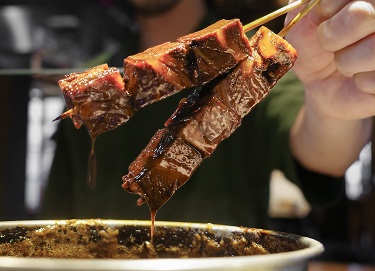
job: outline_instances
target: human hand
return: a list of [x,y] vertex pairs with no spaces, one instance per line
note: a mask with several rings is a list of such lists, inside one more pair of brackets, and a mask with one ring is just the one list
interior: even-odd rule
[[[321,0],[319,4],[289,32],[286,38],[299,52],[299,57],[293,69],[304,85],[306,93],[306,110],[312,110],[317,116],[343,120],[361,119],[375,115],[375,0]],[[291,19],[296,12],[288,14],[287,20]]]
[[[303,84],[305,92],[305,101],[292,127],[290,135],[290,144],[293,155],[300,163],[311,170],[331,175],[342,176],[346,170],[357,158],[360,151],[370,138],[372,130],[372,122],[370,117],[375,115],[375,0],[321,0],[318,5],[290,30],[285,38],[298,50],[299,56],[294,67],[294,71]],[[293,18],[296,13],[287,15],[287,20]]]

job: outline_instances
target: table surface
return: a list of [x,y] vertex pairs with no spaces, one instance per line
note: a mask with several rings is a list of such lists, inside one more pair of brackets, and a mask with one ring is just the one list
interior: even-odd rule
[[353,263],[349,264],[340,263],[326,262],[314,262],[314,261],[309,263],[308,267],[308,271],[375,271],[375,266],[366,265],[362,265]]

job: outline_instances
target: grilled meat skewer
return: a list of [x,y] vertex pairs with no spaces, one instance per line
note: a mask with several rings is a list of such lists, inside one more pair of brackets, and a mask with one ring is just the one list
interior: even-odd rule
[[[135,55],[127,57],[124,61],[124,70],[123,83],[119,71],[115,68],[110,68],[105,64],[90,69],[82,73],[73,73],[60,80],[59,84],[68,107],[71,111],[58,118],[71,117],[76,127],[80,127],[82,123],[86,125],[90,134],[95,135],[115,128],[129,120],[138,109],[185,89],[205,84],[232,68],[251,53],[249,42],[244,33],[241,22],[237,19],[231,20],[221,20],[204,29],[180,38],[175,42],[168,42],[148,49]],[[114,85],[112,89],[108,91],[108,85]]]
[[251,54],[232,69],[204,86],[193,91],[190,96],[180,102],[179,107],[165,124],[166,127],[157,132],[146,147],[129,167],[129,173],[123,177],[123,187],[126,191],[139,194],[141,198],[137,201],[139,205],[145,202],[149,205],[151,212],[155,214],[158,209],[173,195],[175,191],[185,183],[204,159],[210,156],[221,142],[232,134],[241,124],[242,118],[249,113],[253,106],[262,100],[276,83],[293,65],[297,57],[297,53],[294,48],[283,39],[263,26],[250,40]]

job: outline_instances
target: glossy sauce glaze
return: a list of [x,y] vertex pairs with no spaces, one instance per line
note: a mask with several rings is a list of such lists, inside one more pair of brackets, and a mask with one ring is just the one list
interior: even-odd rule
[[59,81],[60,88],[63,90],[63,94],[67,105],[71,112],[70,116],[76,128],[80,128],[84,124],[88,131],[91,139],[91,148],[88,160],[88,172],[87,183],[89,188],[94,188],[96,183],[96,174],[97,170],[95,150],[95,141],[99,134],[111,130],[128,121],[133,114],[133,110],[130,101],[130,97],[124,89],[125,85],[119,72],[116,68],[110,68],[106,65],[100,65],[82,73],[74,73],[69,75],[64,79]]
[[[150,142],[137,158],[130,164],[128,174],[123,177],[123,187],[127,192],[140,194],[139,205],[147,201],[154,219],[158,209],[169,200],[176,191],[180,187],[188,180],[204,159],[210,156],[221,142],[230,136],[241,124],[242,118],[259,102],[268,94],[271,88],[293,65],[297,56],[296,51],[283,39],[266,28],[262,27],[250,41],[254,49],[252,55],[241,61],[232,69],[203,86],[192,91],[190,95],[181,101],[177,109],[165,123],[166,127],[158,131],[153,137]],[[164,145],[165,137],[174,138]],[[276,47],[272,50],[264,50],[264,46]],[[181,156],[190,163],[182,162]]]

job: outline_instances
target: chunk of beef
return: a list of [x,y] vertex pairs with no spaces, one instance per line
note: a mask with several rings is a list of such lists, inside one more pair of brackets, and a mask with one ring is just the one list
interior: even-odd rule
[[139,205],[146,201],[150,206],[152,211],[156,211],[165,202],[172,196],[174,192],[188,180],[193,172],[203,160],[202,156],[197,150],[180,138],[171,133],[166,127],[155,134],[147,146],[130,166],[128,175],[123,177],[124,184],[122,188],[142,195],[138,202]]
[[68,108],[72,110],[71,117],[76,128],[79,128],[82,124],[86,125],[91,135],[95,136],[102,132],[113,129],[127,121],[133,114],[132,108],[129,104],[130,97],[124,88],[124,84],[120,72],[115,68],[110,68],[105,63],[81,73],[73,73],[67,76],[58,82],[61,89]]
[[127,57],[124,61],[124,78],[126,90],[130,93],[134,101],[134,107],[139,108],[153,102],[169,96],[191,85],[191,81],[189,77],[189,62],[187,58],[187,51],[184,45],[180,43],[174,43],[169,42],[153,47],[135,55]]
[[248,114],[253,107],[255,105],[265,97],[283,75],[292,68],[297,58],[297,53],[292,46],[276,34],[262,26],[250,40],[251,47],[253,48],[252,55],[237,65],[222,82],[215,87],[213,91],[218,98],[227,106],[237,113],[242,118]]
[[[242,118],[249,113],[253,106],[262,100],[276,83],[293,65],[297,57],[297,52],[283,39],[262,26],[250,42],[254,50],[250,56],[243,60],[227,73],[204,86],[195,90],[185,99],[181,101],[177,109],[165,124],[167,126],[168,136],[172,141],[178,139],[179,143],[175,145],[177,149],[173,149],[173,154],[183,152],[177,148],[183,149],[188,145],[190,150],[196,150],[199,155],[199,159],[192,159],[189,164],[189,169],[183,176],[183,182],[176,175],[176,170],[160,167],[160,163],[150,163],[150,157],[156,153],[158,162],[169,158],[169,152],[160,152],[159,144],[154,144],[155,138],[160,138],[160,132],[157,133],[146,148],[129,167],[129,173],[123,177],[123,187],[126,191],[139,194],[142,198],[138,203],[147,202],[152,212],[155,213],[173,194],[180,186],[186,182],[201,163],[203,159],[210,156],[220,142],[229,137],[241,123]],[[182,155],[184,159],[190,156]]]
[[218,144],[228,137],[237,129],[241,122],[241,118],[232,110],[221,102],[218,98],[213,95],[208,95],[208,97],[204,98],[204,104],[189,114],[183,122],[183,125],[175,125],[171,123],[166,124],[173,132],[200,151],[204,157],[210,156],[216,148]]
[[124,61],[124,76],[122,81],[117,68],[110,68],[105,64],[90,69],[82,73],[72,73],[58,83],[69,108],[75,126],[79,128],[82,124],[86,125],[91,135],[96,135],[102,132],[113,129],[129,120],[137,109],[169,96],[181,90],[205,84],[233,67],[250,53],[250,44],[243,31],[241,23],[237,18],[232,20],[221,20],[210,26],[198,32],[182,37],[176,42],[168,42],[148,49],[141,53],[127,57]]
[[247,57],[251,52],[251,48],[248,40],[243,30],[241,22],[237,19],[233,19],[231,20],[221,20],[211,25],[204,29],[179,38],[178,41],[184,44],[188,49],[190,53],[194,70],[195,80],[194,86],[201,85],[208,82],[232,68],[240,61]]
[[181,90],[205,84],[219,75],[224,73],[235,66],[237,63],[247,57],[251,51],[249,42],[242,29],[242,25],[238,19],[231,20],[221,20],[204,29],[180,38],[176,42],[172,43],[168,42],[151,48],[141,53],[127,57],[124,61],[124,74],[125,88],[132,96],[134,100],[134,107],[137,109],[146,105],[167,97]]
[[263,75],[267,80],[271,89],[283,75],[292,68],[297,58],[297,53],[295,49],[287,42],[279,36],[269,30],[265,27],[261,27],[252,38],[250,41],[250,45],[253,50],[259,55],[263,62],[261,69],[264,71]]

